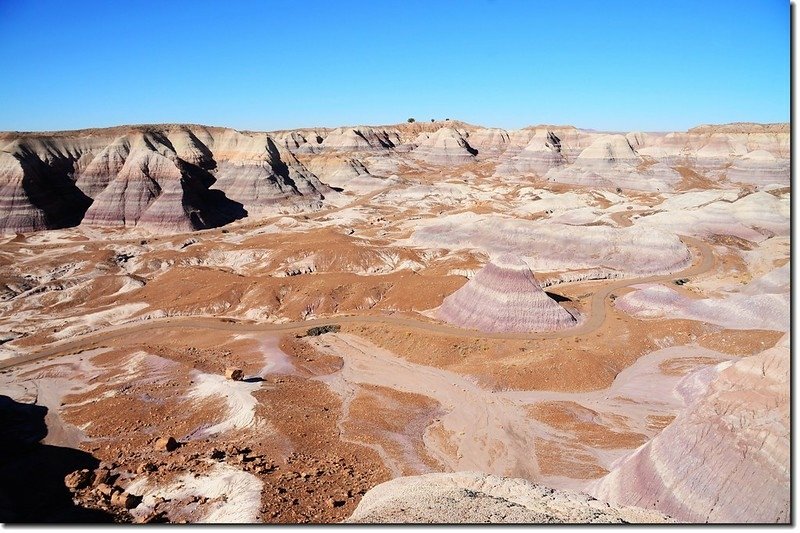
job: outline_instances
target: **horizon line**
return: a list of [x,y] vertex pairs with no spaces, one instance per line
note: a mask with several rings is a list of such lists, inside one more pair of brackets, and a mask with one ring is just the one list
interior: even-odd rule
[[364,123],[333,126],[307,126],[273,129],[255,129],[190,122],[152,122],[116,124],[107,126],[93,126],[69,129],[31,130],[0,130],[0,134],[42,134],[75,133],[126,128],[167,127],[197,127],[233,130],[243,133],[280,133],[296,131],[323,130],[332,130],[346,128],[390,128],[415,124],[455,124],[463,126],[485,129],[497,129],[509,132],[546,127],[555,128],[573,128],[580,131],[599,133],[632,133],[636,132],[657,134],[666,133],[688,132],[701,127],[718,127],[740,125],[773,126],[791,125],[791,121],[775,122],[742,121],[722,122],[708,122],[700,123],[685,129],[613,129],[580,127],[570,124],[539,123],[531,124],[517,128],[508,128],[497,126],[487,126],[468,122],[457,119],[443,119],[427,121],[418,120],[384,124],[370,124]]

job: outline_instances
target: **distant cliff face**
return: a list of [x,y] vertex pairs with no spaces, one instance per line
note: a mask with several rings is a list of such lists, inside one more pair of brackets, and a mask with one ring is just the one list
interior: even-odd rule
[[456,167],[481,162],[494,163],[497,173],[583,186],[667,191],[679,186],[685,166],[708,179],[732,181],[757,186],[789,182],[789,125],[736,124],[698,127],[683,133],[610,135],[562,126],[539,126],[512,131],[479,127],[455,121],[374,127],[324,128],[262,133],[193,125],[127,126],[103,129],[39,133],[0,133],[0,234],[82,225],[140,227],[161,231],[188,231],[223,225],[238,219],[320,207],[333,191],[326,183],[336,183],[336,189],[357,193],[381,187],[380,175],[391,175],[398,164]]
[[266,134],[243,134],[233,130],[195,126],[164,126],[160,127],[137,127],[51,134],[4,134],[0,141],[3,146],[0,156],[0,231],[5,233],[64,227],[79,224],[106,226],[139,226],[168,231],[187,231],[219,226],[251,214],[274,210],[278,204],[284,209],[304,209],[320,205],[326,193],[331,192],[288,151]]

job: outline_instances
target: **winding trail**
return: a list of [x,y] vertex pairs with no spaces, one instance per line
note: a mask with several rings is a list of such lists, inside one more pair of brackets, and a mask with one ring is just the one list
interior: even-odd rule
[[574,327],[556,331],[523,333],[483,332],[455,327],[443,323],[408,317],[368,315],[344,315],[282,324],[234,322],[230,319],[211,317],[170,317],[123,324],[106,328],[101,331],[84,335],[72,340],[52,344],[36,352],[0,361],[0,370],[26,363],[96,347],[104,342],[135,333],[151,334],[158,329],[208,329],[241,333],[264,332],[299,332],[315,326],[325,325],[380,324],[399,326],[409,330],[444,336],[472,339],[509,339],[542,340],[572,337],[591,333],[602,325],[606,317],[606,299],[615,291],[635,284],[665,282],[680,278],[696,276],[709,271],[714,265],[714,257],[711,247],[702,241],[693,237],[681,236],[683,242],[696,250],[698,259],[685,269],[676,273],[653,275],[645,277],[621,279],[611,282],[593,293],[588,319]]

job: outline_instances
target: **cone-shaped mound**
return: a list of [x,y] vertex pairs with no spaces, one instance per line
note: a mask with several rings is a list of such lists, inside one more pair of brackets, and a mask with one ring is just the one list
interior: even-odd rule
[[438,318],[453,325],[488,332],[518,332],[547,331],[567,328],[576,324],[575,318],[544,292],[525,262],[517,256],[506,254],[487,264],[466,284],[444,300],[437,314]]

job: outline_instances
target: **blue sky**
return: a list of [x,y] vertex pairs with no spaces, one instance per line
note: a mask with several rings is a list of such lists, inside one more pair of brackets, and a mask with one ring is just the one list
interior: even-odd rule
[[0,130],[70,129],[131,123],[190,122],[259,130],[314,126],[397,123],[411,117],[421,120],[456,118],[477,124],[513,128],[542,122],[609,130],[681,130],[702,123],[742,121],[776,122],[789,121],[789,3],[785,0],[593,0],[333,1],[48,1],[0,0]]

